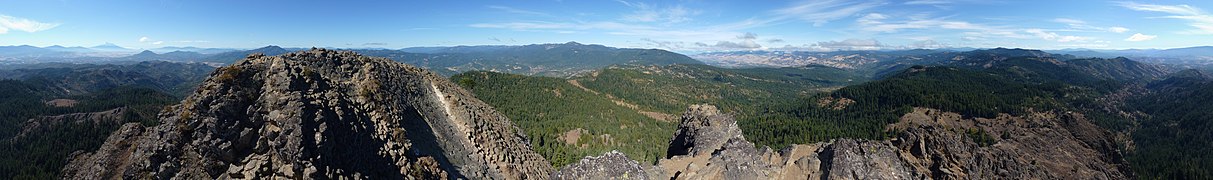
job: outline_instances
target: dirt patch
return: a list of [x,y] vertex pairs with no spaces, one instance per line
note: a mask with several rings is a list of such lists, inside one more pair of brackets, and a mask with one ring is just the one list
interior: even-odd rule
[[562,97],[562,93],[561,93],[560,89],[551,89],[550,91],[557,97]]
[[54,99],[49,101],[45,102],[46,105],[56,107],[74,107],[77,103],[78,105],[78,101],[70,99]]
[[665,122],[670,122],[674,120],[675,119],[674,115],[657,112],[641,111],[638,112],[640,113],[654,119]]
[[[669,122],[674,120],[674,115],[667,114],[658,112],[653,112],[641,110],[638,105],[627,102],[613,96],[606,94],[607,98],[616,104],[630,109],[635,110],[639,113],[651,118],[661,121]],[[596,95],[603,95],[591,89],[589,89],[583,86],[576,80],[567,80],[568,83],[585,91],[590,92]]]
[[845,98],[844,98],[825,97],[818,100],[817,105],[819,107],[828,107],[834,110],[841,110],[855,103],[855,101],[851,99]]
[[579,88],[585,91],[590,92],[596,95],[597,95],[601,94],[593,90],[587,88],[581,85],[577,80],[571,79],[569,80],[567,80],[567,82],[574,86]]
[[565,143],[569,145],[576,145],[580,139],[581,135],[585,130],[581,128],[577,128],[566,132],[561,135],[563,136],[558,137],[558,140]]

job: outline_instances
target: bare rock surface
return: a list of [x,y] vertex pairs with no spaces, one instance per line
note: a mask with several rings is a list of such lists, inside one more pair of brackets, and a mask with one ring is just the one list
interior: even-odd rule
[[552,168],[546,160],[531,149],[523,134],[507,118],[446,79],[428,71],[382,58],[365,57],[349,51],[312,49],[278,56],[251,55],[233,65],[217,69],[195,92],[181,103],[161,113],[161,125],[150,127],[127,124],[110,136],[98,151],[75,153],[61,175],[65,179],[297,179],[433,179],[456,178],[481,179],[540,179],[548,177]]

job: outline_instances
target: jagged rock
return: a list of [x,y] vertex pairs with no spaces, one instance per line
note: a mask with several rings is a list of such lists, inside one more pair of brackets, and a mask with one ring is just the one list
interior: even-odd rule
[[910,179],[915,176],[907,165],[898,155],[897,151],[898,149],[887,142],[875,141],[859,141],[851,139],[839,139],[830,145],[824,153],[826,157],[830,157],[826,163],[829,165],[829,170],[823,173],[828,175],[828,179]]
[[350,51],[314,49],[278,56],[252,55],[230,66],[218,69],[189,97],[161,114],[162,125],[145,128],[129,123],[112,135],[98,151],[91,153],[78,153],[63,170],[62,179],[221,179],[242,178],[255,179],[278,178],[413,179],[458,178],[485,179],[523,179],[546,178],[551,170],[550,164],[530,148],[525,136],[502,115],[464,90],[433,73],[386,59],[360,56]]
[[550,179],[645,179],[657,179],[648,175],[651,167],[646,167],[633,160],[629,159],[626,155],[617,151],[611,151],[599,156],[589,156],[584,158],[577,163],[569,165],[551,174]]
[[682,116],[680,123],[668,148],[667,153],[667,157],[671,157],[679,155],[702,155],[707,153],[711,153],[720,148],[727,142],[732,139],[739,139],[744,142],[744,137],[732,116],[721,114],[715,106],[707,105],[692,105]]
[[756,147],[753,143],[746,141],[732,116],[720,114],[713,105],[693,105],[686,112],[668,151],[674,153],[684,152],[659,161],[658,166],[665,170],[663,176],[673,179],[820,179],[824,177],[835,179],[905,179],[913,177],[912,172],[898,156],[896,148],[887,142],[841,139],[831,143],[820,143],[808,145],[794,145],[778,152],[773,151],[768,147]]
[[779,170],[765,159],[773,155],[772,149],[764,147],[759,149],[745,139],[742,133],[732,116],[720,113],[715,106],[707,105],[693,105],[683,114],[680,124],[673,137],[668,148],[668,158],[660,160],[658,164],[664,171],[663,177],[671,179],[769,179]]

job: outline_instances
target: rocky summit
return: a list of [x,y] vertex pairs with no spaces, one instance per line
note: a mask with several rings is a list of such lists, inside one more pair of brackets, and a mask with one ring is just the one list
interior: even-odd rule
[[532,150],[524,135],[507,118],[446,79],[428,71],[386,59],[362,56],[349,51],[314,49],[275,56],[255,54],[216,71],[180,104],[166,108],[160,115],[161,125],[146,127],[136,124],[127,124],[112,134],[98,151],[74,153],[69,164],[62,171],[63,179],[253,179],[280,178],[301,179],[438,179],[455,178],[478,179],[540,179],[548,177],[552,168],[548,161]]
[[[765,147],[758,147],[745,140],[732,117],[718,112],[713,105],[694,105],[685,113],[669,148],[670,156],[651,166],[622,160],[622,155],[614,151],[599,157],[590,157],[555,172],[554,179],[994,179],[1007,178],[1040,179],[1125,179],[1133,177],[1107,132],[1099,129],[1079,114],[1043,112],[1019,116],[1002,115],[993,119],[978,118],[966,119],[959,114],[924,108],[916,108],[902,117],[899,122],[888,127],[891,131],[898,132],[894,138],[887,140],[836,139],[829,142],[793,145],[777,152]],[[981,131],[1002,136],[982,138],[974,135]]]

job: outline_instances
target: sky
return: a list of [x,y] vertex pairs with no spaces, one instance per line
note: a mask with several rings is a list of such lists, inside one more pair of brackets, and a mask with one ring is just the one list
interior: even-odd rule
[[375,1],[363,0],[335,1],[217,0],[123,0],[101,1],[53,0],[0,0],[0,45],[69,46],[90,46],[111,43],[130,48],[147,49],[168,46],[254,48],[269,45],[293,47],[387,48],[470,45],[514,45],[575,42],[630,48],[655,48],[681,52],[756,50],[803,50],[818,51],[966,47],[982,48],[1003,47],[1042,49],[1088,48],[1095,49],[1168,48],[1213,45],[1213,1],[1083,1],[1079,0],[1005,1],[946,0],[870,1],[819,0],[811,1],[764,1],[742,0],[731,1],[681,0],[656,1],[610,0]]

